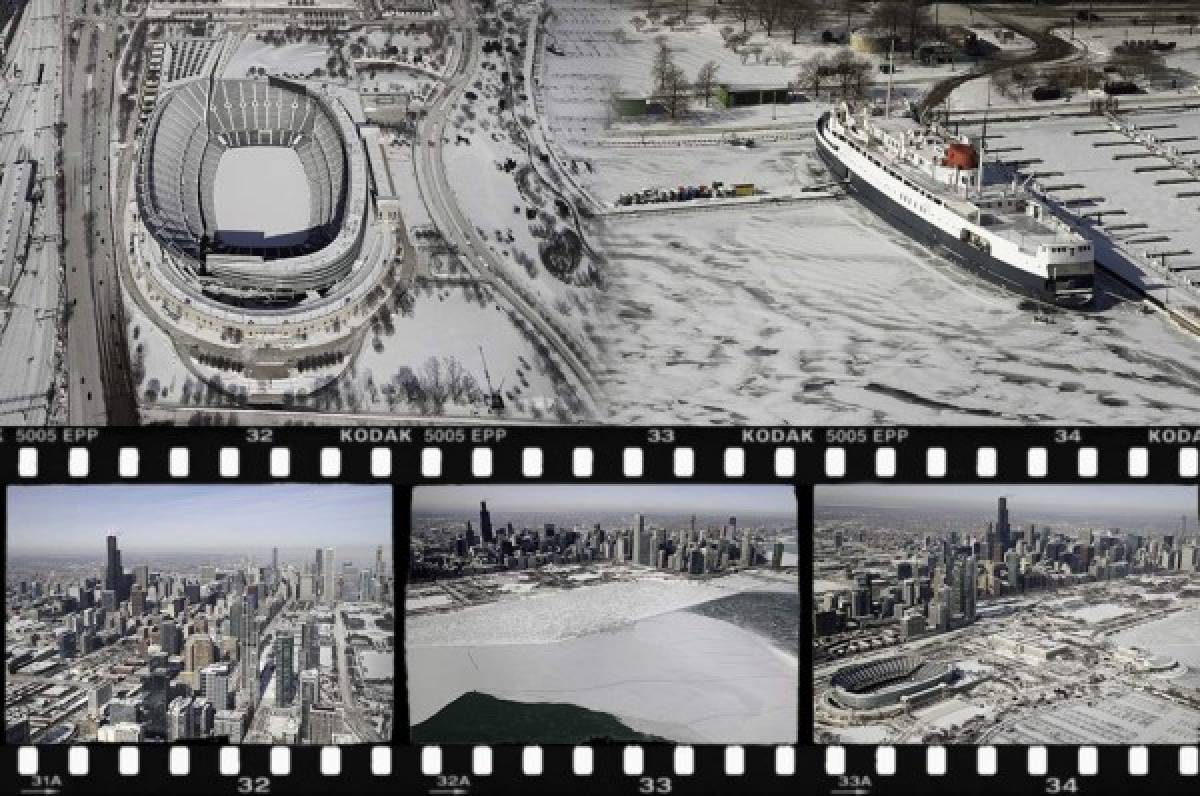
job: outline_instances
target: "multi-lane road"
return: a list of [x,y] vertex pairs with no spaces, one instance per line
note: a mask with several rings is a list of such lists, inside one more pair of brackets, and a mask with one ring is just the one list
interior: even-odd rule
[[[66,198],[66,349],[65,368],[68,375],[68,418],[71,425],[134,425],[138,419],[125,339],[124,316],[115,255],[111,205],[110,138],[112,127],[112,86],[117,54],[117,17],[80,16],[79,43],[72,60],[70,48],[64,48],[65,74],[63,164]],[[63,26],[70,33],[69,21]]]
[[348,729],[362,741],[375,742],[383,740],[357,707],[353,695],[352,677],[346,662],[346,656],[352,654],[346,638],[347,633],[342,617],[342,607],[334,604],[335,622],[335,637],[334,662],[343,708],[344,719]]

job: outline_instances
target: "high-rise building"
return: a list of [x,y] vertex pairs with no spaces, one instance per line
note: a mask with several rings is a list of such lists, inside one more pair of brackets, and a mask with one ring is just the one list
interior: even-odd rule
[[337,598],[335,586],[336,578],[336,573],[334,565],[334,555],[335,551],[333,546],[325,549],[324,570],[323,599],[327,602],[334,602]]
[[299,698],[301,710],[301,736],[307,738],[309,735],[309,712],[312,706],[320,702],[320,689],[319,670],[315,668],[307,668],[300,672],[299,678]]
[[294,697],[294,676],[295,671],[294,656],[294,632],[292,626],[285,626],[278,629],[275,641],[275,657],[276,707],[283,707],[290,705]]
[[[381,578],[385,574],[384,565],[384,554],[383,545],[377,545],[376,557],[375,576]],[[490,532],[490,516],[488,526]]]
[[182,634],[176,625],[173,619],[166,618],[162,620],[159,627],[160,643],[161,649],[168,655],[179,655],[182,651]]
[[109,534],[107,538],[107,551],[104,578],[104,589],[112,591],[119,596],[122,580],[123,571],[120,551],[117,544],[117,536]]
[[171,701],[166,712],[166,735],[168,741],[184,740],[193,737],[191,725],[192,714],[190,697],[179,696]]
[[323,593],[323,557],[321,548],[316,548],[315,576],[316,580],[316,596],[320,597]]
[[[490,513],[487,508],[485,501],[481,501],[480,516],[480,527],[481,537],[484,544],[490,544],[493,540],[493,531]],[[379,548],[380,559],[382,556],[382,548]]]
[[93,718],[98,718],[102,715],[104,708],[112,698],[112,687],[111,683],[102,683],[88,690],[88,715]]
[[215,711],[224,711],[228,705],[229,681],[229,666],[224,663],[214,663],[203,668],[199,673],[200,693],[211,702]]
[[299,669],[307,669],[319,666],[319,636],[315,619],[310,616],[301,624],[301,643],[299,653]]
[[149,574],[148,565],[139,565],[134,568],[135,583],[143,592],[147,592],[149,587]]
[[636,565],[642,564],[642,551],[643,545],[642,540],[644,532],[644,515],[638,513],[637,518],[637,524],[633,532],[632,547],[632,562]]
[[784,542],[778,541],[773,544],[771,563],[772,568],[779,569],[782,565],[782,560],[784,549]]
[[258,700],[258,690],[259,670],[257,621],[249,604],[249,599],[247,595],[243,598],[242,613],[242,633],[239,646],[239,654],[241,670],[241,685],[242,701],[247,707],[249,712],[253,712]]
[[204,634],[192,634],[188,638],[184,648],[184,658],[185,670],[197,673],[214,662],[216,657],[214,645],[210,637]]
[[740,562],[742,567],[751,567],[754,563],[754,553],[752,545],[750,528],[743,529],[740,557]]
[[996,532],[997,540],[1002,546],[1003,550],[1008,550],[1011,546],[1009,520],[1009,516],[1006,497],[998,497],[998,502]]

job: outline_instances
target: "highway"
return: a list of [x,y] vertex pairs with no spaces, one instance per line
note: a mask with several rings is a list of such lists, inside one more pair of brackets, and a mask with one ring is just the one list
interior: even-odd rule
[[570,379],[590,415],[597,416],[602,392],[590,370],[540,309],[527,300],[508,283],[504,275],[507,266],[478,234],[476,226],[463,216],[446,177],[442,156],[446,125],[458,105],[461,94],[475,77],[479,67],[481,49],[469,3],[456,0],[454,17],[462,38],[462,55],[457,59],[455,71],[418,125],[414,141],[414,163],[419,189],[432,218],[446,240],[457,247],[463,266],[479,281],[495,288],[532,326],[565,367],[562,374]]
[[56,347],[61,321],[61,225],[56,198],[57,124],[60,120],[61,92],[61,0],[30,0],[24,9],[10,47],[0,63],[0,168],[6,170],[18,161],[34,162],[33,202],[24,263],[20,254],[2,288],[11,290],[6,297],[0,292],[0,370],[4,375],[0,390],[0,423],[40,425],[61,420],[62,400],[55,386],[61,375]]
[[[66,86],[63,117],[67,125],[63,145],[63,166],[66,185],[66,268],[67,340],[65,365],[68,376],[68,422],[72,425],[136,425],[137,413],[125,339],[124,316],[115,258],[112,220],[109,145],[112,126],[112,84],[115,65],[117,18],[81,16],[80,42],[72,61],[69,47],[64,47]],[[69,22],[63,28],[69,33]]]

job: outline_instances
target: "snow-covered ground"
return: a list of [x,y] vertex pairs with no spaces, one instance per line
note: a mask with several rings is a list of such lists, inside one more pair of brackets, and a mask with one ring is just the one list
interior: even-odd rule
[[608,256],[603,326],[596,330],[609,357],[605,378],[614,422],[768,423],[773,422],[992,422],[1176,423],[1200,416],[1200,347],[1195,339],[1133,303],[1118,302],[1098,313],[1060,313],[1049,323],[1038,322],[1019,297],[988,284],[908,240],[855,201],[828,201],[792,206],[621,219],[597,243]]
[[1071,612],[1067,615],[1089,624],[1095,624],[1119,617],[1129,615],[1134,613],[1133,609],[1112,603],[1099,603],[1101,604],[1088,605]]
[[725,145],[664,147],[595,147],[587,150],[587,162],[592,169],[581,168],[578,178],[599,203],[612,203],[621,194],[651,188],[672,188],[682,185],[712,185],[716,180],[731,185],[737,183],[753,183],[758,190],[771,194],[787,193],[829,179],[810,174],[810,166],[815,167],[810,140],[758,144],[750,149]]
[[[482,346],[492,384],[504,393],[513,417],[553,415],[559,380],[556,370],[550,369],[528,337],[514,323],[507,312],[500,308],[490,290],[473,285],[439,286],[423,282],[413,290],[411,306],[406,312],[393,311],[390,331],[387,326],[372,327],[356,360],[343,377],[343,393],[350,384],[358,402],[357,411],[413,413],[419,411],[403,398],[399,375],[403,367],[423,378],[426,362],[432,357],[441,361],[443,378],[448,373],[449,361],[456,361],[473,380],[478,390],[486,390],[487,382],[480,353]],[[446,415],[467,415],[483,411],[479,404],[449,402],[445,406]],[[395,400],[390,400],[385,385],[396,385]]]
[[[792,44],[792,31],[778,25],[770,38],[752,25],[747,49],[761,52],[743,54],[726,47],[720,30],[727,26],[740,33],[743,24],[727,15],[712,23],[694,8],[686,25],[674,29],[652,22],[638,32],[630,22],[635,17],[645,18],[645,8],[612,7],[606,0],[549,0],[554,13],[547,26],[547,43],[553,43],[563,54],[541,53],[543,68],[540,78],[548,129],[562,143],[572,136],[596,136],[612,118],[608,105],[615,90],[631,96],[644,96],[652,89],[652,66],[659,36],[665,36],[675,62],[692,81],[704,63],[712,61],[718,65],[717,82],[744,85],[782,85],[795,80],[801,61],[818,53],[832,56],[842,47],[822,44],[819,37],[823,29],[844,30],[844,16],[820,19],[799,31],[798,44]],[[948,76],[956,66],[925,67],[900,57],[895,79],[901,83],[915,81],[926,82]],[[693,123],[711,123],[702,100],[694,110]],[[750,114],[763,118],[764,107],[718,113],[724,117]],[[887,61],[887,54],[863,56],[877,65]],[[764,113],[769,119],[772,112],[768,106]]]
[[326,43],[288,43],[277,47],[247,35],[227,63],[223,75],[228,78],[246,77],[252,67],[266,69],[269,74],[296,77],[306,77],[318,69],[325,70],[330,53]]
[[[478,644],[470,633],[456,632],[459,644],[428,646],[408,635],[406,645],[410,722],[418,724],[467,691],[474,690],[521,702],[567,702],[614,715],[632,729],[685,743],[794,743],[797,739],[797,658],[780,653],[766,639],[731,623],[685,612],[653,616],[613,629],[550,643]],[[573,617],[577,606],[593,599],[575,591],[558,595],[558,612]],[[508,605],[494,604],[482,607],[496,624],[509,624]],[[459,632],[458,615],[440,615],[438,621]],[[537,624],[528,627],[536,635]]]
[[218,235],[222,242],[233,245],[255,245],[265,238],[271,239],[272,245],[286,245],[289,241],[301,242],[308,237],[310,206],[309,185],[297,152],[289,147],[240,147],[224,152],[218,164],[214,187],[214,197]]

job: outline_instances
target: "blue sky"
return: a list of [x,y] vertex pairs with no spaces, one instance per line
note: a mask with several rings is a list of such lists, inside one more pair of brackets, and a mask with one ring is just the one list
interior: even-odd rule
[[816,506],[911,507],[958,507],[977,506],[994,509],[998,496],[1008,496],[1010,506],[1027,510],[1057,510],[1065,512],[1113,511],[1197,516],[1197,487],[1190,486],[1146,484],[1142,485],[1082,484],[1068,485],[1055,484],[1019,485],[1006,484],[920,485],[847,484],[816,487],[815,499]]
[[478,510],[479,501],[487,501],[490,510],[498,512],[544,511],[552,512],[599,511],[627,514],[702,514],[735,515],[739,513],[759,515],[779,514],[795,517],[797,509],[794,490],[790,484],[776,485],[675,484],[667,485],[635,484],[479,485],[417,487],[413,493],[413,511],[417,513],[434,513]]
[[383,486],[327,484],[231,485],[92,485],[8,487],[7,492],[8,543],[11,550],[69,550],[96,548],[98,538],[116,532],[123,550],[175,548],[184,549],[222,548],[233,552],[241,548],[269,545],[291,546],[391,544],[391,487]]

